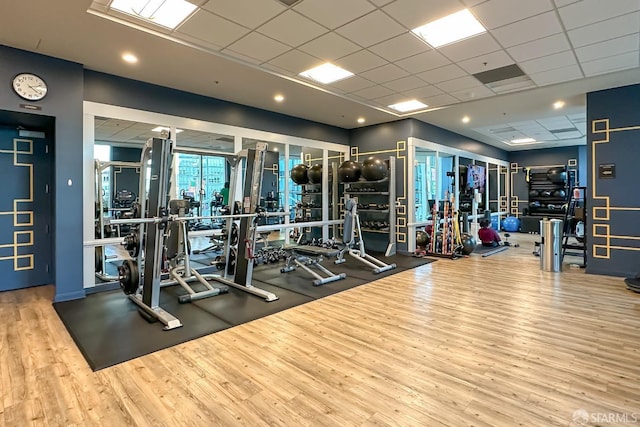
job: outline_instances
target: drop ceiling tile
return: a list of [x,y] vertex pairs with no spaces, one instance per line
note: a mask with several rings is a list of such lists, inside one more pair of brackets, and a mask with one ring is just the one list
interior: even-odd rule
[[471,11],[478,20],[480,20],[487,29],[493,29],[545,12],[552,10],[553,6],[550,0],[491,0],[472,8]]
[[307,54],[298,50],[291,50],[271,60],[267,65],[272,65],[288,71],[296,75],[303,71],[319,65],[323,62],[317,58]]
[[406,28],[410,30],[463,9],[458,0],[431,0],[427,1],[421,0],[398,0],[384,7],[383,11],[405,26]]
[[253,29],[276,16],[287,9],[284,5],[276,1],[235,0],[216,0],[205,3],[202,7],[206,10],[228,19],[249,28]]
[[436,87],[432,85],[428,85],[419,88],[408,91],[402,93],[409,98],[428,98],[432,96],[439,95],[443,94],[443,91]]
[[490,0],[462,0],[464,4],[468,7],[473,7],[479,4],[489,1]]
[[332,60],[346,56],[361,49],[359,46],[332,31],[299,47],[300,50],[317,57],[326,60]]
[[537,122],[547,130],[551,131],[555,130],[573,128],[573,125],[569,119],[565,116],[558,116],[556,117],[552,117],[536,119]]
[[225,19],[212,14],[204,10],[198,10],[189,20],[179,27],[178,32],[223,48],[247,34],[249,30],[243,27]]
[[393,90],[397,92],[402,92],[409,91],[412,89],[419,88],[425,85],[424,81],[414,76],[408,76],[395,80],[384,83],[384,86]]
[[480,35],[469,38],[456,43],[451,44],[441,47],[439,50],[443,55],[452,61],[456,62],[475,57],[488,53],[500,50],[501,48],[489,34],[485,33]]
[[583,1],[581,0],[554,0],[555,5],[559,8],[562,7],[566,6],[566,5],[580,1]]
[[222,51],[223,53],[241,60],[250,63],[256,64],[260,64],[264,62],[263,60],[258,59],[251,57],[239,52],[235,51],[231,49],[227,48]]
[[640,10],[640,2],[637,0],[617,0],[613,1],[591,0],[583,0],[558,9],[561,18],[566,29],[569,30],[622,15],[631,13]]
[[474,87],[479,85],[479,81],[475,78],[471,76],[466,76],[460,78],[454,79],[439,83],[434,86],[436,86],[445,92],[449,92],[458,91]]
[[292,10],[288,10],[270,21],[266,23],[257,29],[258,32],[290,46],[295,47],[307,42],[327,32],[326,28],[314,22]]
[[369,0],[370,2],[379,7],[381,7],[389,3],[394,0]]
[[362,50],[334,61],[335,64],[350,71],[355,74],[358,74],[371,69],[387,64],[387,61],[365,50]]
[[347,1],[341,0],[304,0],[293,7],[294,10],[301,13],[310,19],[321,24],[330,29],[334,29],[356,19],[361,16],[370,12],[376,8],[365,0],[351,0]]
[[605,73],[633,68],[639,66],[640,53],[636,49],[636,51],[588,62],[581,63],[583,69],[586,76],[592,76]]
[[398,103],[403,102],[407,100],[408,99],[401,94],[394,93],[394,94],[375,99],[374,102],[380,106],[385,107]]
[[523,62],[519,64],[523,71],[528,74],[532,74],[559,68],[561,68],[577,64],[573,51],[570,50],[562,52]]
[[359,90],[370,87],[375,85],[375,83],[356,75],[346,79],[341,80],[329,86],[334,87],[347,93],[359,91]]
[[581,63],[609,57],[623,54],[629,52],[636,51],[640,45],[640,34],[636,33],[631,35],[624,36],[619,38],[598,43],[582,47],[575,50],[578,59]]
[[555,12],[551,11],[508,25],[496,29],[492,31],[493,36],[497,39],[500,44],[505,47],[509,47],[562,32],[563,29]]
[[354,95],[358,96],[365,99],[372,100],[384,96],[389,95],[393,93],[393,91],[385,87],[380,85],[370,87],[354,92]]
[[491,96],[495,96],[495,93],[485,86],[483,85],[480,85],[469,88],[463,90],[450,92],[450,94],[461,101],[471,101],[477,99],[485,98]]
[[431,50],[429,46],[410,33],[406,33],[370,47],[367,49],[386,59],[387,61],[392,62],[402,59],[424,52]]
[[407,30],[383,13],[379,11],[375,11],[337,29],[336,32],[362,46],[367,47],[399,35]]
[[513,64],[513,60],[503,49],[489,54],[479,56],[474,58],[458,62],[458,65],[470,74],[474,74],[480,72],[487,71]]
[[630,34],[636,33],[640,31],[640,12],[637,12],[610,19],[575,29],[568,32],[569,38],[572,44],[575,48]]
[[408,74],[405,70],[393,64],[387,64],[385,65],[359,74],[362,76],[362,77],[377,83],[383,83],[398,79],[407,76]]
[[443,66],[452,63],[436,50],[431,50],[402,60],[396,61],[396,64],[409,72],[413,74]]
[[261,62],[266,62],[273,58],[282,54],[290,49],[289,47],[277,41],[255,32],[253,32],[229,46],[227,49],[248,57],[257,59]]
[[508,48],[507,51],[518,63],[537,58],[539,58],[563,51],[569,50],[570,46],[565,35],[566,34],[557,34],[548,37]]
[[428,98],[427,97],[426,102],[423,98],[423,102],[427,104],[429,107],[433,107],[456,104],[460,102],[456,98],[450,95],[445,93],[445,94],[436,95]]
[[579,79],[583,77],[581,70],[576,64],[571,66],[565,67],[528,75],[538,86],[542,86],[572,80]]
[[420,73],[416,74],[418,77],[428,83],[434,84],[462,77],[469,74],[455,64],[450,64],[448,65]]

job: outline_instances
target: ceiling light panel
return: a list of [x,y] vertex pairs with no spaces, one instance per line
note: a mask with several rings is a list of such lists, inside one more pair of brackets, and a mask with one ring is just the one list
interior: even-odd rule
[[300,76],[308,78],[324,84],[328,84],[353,76],[353,73],[330,63],[326,63],[316,67],[305,71],[299,74]]
[[414,100],[405,101],[403,102],[390,105],[388,107],[402,113],[423,109],[429,106],[419,101],[414,99]]
[[167,28],[174,29],[198,8],[194,5],[186,0],[113,0],[110,7],[121,12],[139,19],[159,25]]
[[471,13],[467,8],[460,11],[419,27],[412,30],[412,32],[424,40],[430,45],[437,48],[443,46],[469,38],[487,31],[482,25]]

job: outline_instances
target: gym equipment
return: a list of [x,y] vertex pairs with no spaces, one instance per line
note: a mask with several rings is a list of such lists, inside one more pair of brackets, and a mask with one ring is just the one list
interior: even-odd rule
[[377,157],[371,156],[364,160],[362,167],[361,174],[364,179],[368,181],[378,181],[382,180],[387,177],[388,173],[388,168],[387,163],[383,160]]
[[532,197],[536,197],[540,195],[540,194],[539,190],[537,190],[533,189],[529,191],[529,196]]
[[558,198],[563,198],[563,200],[566,196],[566,194],[565,190],[561,190],[561,189],[553,192],[553,197]]
[[548,170],[546,174],[547,175],[547,179],[553,182],[554,183],[561,184],[566,182],[567,178],[567,173],[565,168],[563,167],[555,167],[548,169]]
[[[345,273],[335,274],[321,264],[325,258],[337,257],[340,253],[340,249],[322,247],[310,245],[296,245],[283,248],[289,253],[286,259],[286,265],[280,271],[283,273],[294,271],[298,266],[310,274],[315,278],[312,282],[313,286],[318,286],[344,279],[346,275]],[[317,272],[311,269],[311,266],[324,275],[324,277]]]
[[[345,211],[343,229],[343,242],[344,246],[339,252],[335,264],[339,264],[345,262],[344,255],[345,252],[366,265],[373,269],[373,273],[376,274],[396,268],[396,264],[387,264],[366,253],[364,242],[362,238],[362,231],[359,218],[357,211],[357,202],[352,198],[347,197],[344,202],[344,207]],[[356,240],[356,231],[358,237]]]
[[550,197],[552,196],[552,192],[549,190],[542,190],[539,192],[540,196],[545,197]]
[[520,220],[516,217],[512,216],[508,216],[510,217],[505,218],[502,223],[503,229],[508,232],[515,232],[519,231],[520,227]]
[[341,182],[357,182],[361,176],[362,168],[360,164],[354,161],[349,160],[344,162],[339,166],[338,171],[338,177]]
[[429,236],[426,232],[422,231],[417,231],[416,234],[416,245],[422,248],[426,248],[429,243]]
[[310,167],[307,171],[308,182],[311,184],[321,184],[322,182],[322,164],[314,164],[314,165]]
[[[161,286],[179,284],[189,291],[190,286],[186,282],[196,280],[204,285],[208,278],[190,269],[188,251],[187,221],[214,217],[185,217],[180,215],[186,208],[187,201],[179,200],[169,204],[170,211],[163,205],[167,203],[172,157],[172,141],[162,138],[153,138],[146,143],[142,155],[142,165],[151,159],[148,218],[111,221],[117,224],[123,223],[138,224],[140,234],[145,239],[138,239],[145,248],[144,274],[137,267],[141,261],[140,254],[137,261],[128,260],[122,267],[119,278],[125,292],[135,291],[128,297],[137,304],[143,317],[151,321],[160,320],[166,330],[182,326],[181,321],[159,306]],[[225,242],[226,266],[224,277],[210,276],[211,280],[261,297],[268,301],[279,299],[275,294],[251,285],[256,233],[256,219],[262,216],[282,216],[288,213],[262,213],[258,208],[266,143],[258,143],[255,149],[247,149],[235,156],[228,157],[233,177],[238,176],[239,171],[244,171],[245,183],[242,198],[244,211],[238,214],[216,217],[227,219],[227,238]],[[243,257],[238,253],[234,259],[231,255],[234,248],[230,247],[232,222],[240,220],[238,244],[245,247]],[[181,298],[181,302],[207,297],[223,292],[224,288],[211,288],[201,292],[194,292]],[[166,258],[169,263],[172,281],[161,282],[161,275]],[[142,168],[141,187],[146,183],[146,168]],[[231,180],[230,194],[235,194],[235,180]],[[146,212],[145,201],[141,200],[141,212]],[[233,274],[228,272],[233,269]]]
[[430,243],[427,250],[427,255],[431,256],[442,257],[453,259],[459,258],[462,254],[462,244],[458,216],[451,207],[451,203],[447,200],[442,203],[443,207],[442,216],[438,209],[438,204],[434,203],[432,207],[432,225],[430,230],[431,234]]
[[466,255],[470,255],[475,249],[477,245],[477,241],[476,240],[471,234],[467,233],[462,233],[460,237],[461,238],[462,250],[462,254]]
[[307,165],[303,164],[298,164],[291,169],[290,176],[294,183],[299,185],[303,185],[309,183],[309,179],[307,173],[308,169]]

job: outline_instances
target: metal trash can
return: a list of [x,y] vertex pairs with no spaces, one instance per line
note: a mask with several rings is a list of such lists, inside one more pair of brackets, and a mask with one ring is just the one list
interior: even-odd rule
[[553,219],[549,220],[545,219],[540,221],[540,233],[541,237],[540,248],[540,267],[542,271],[557,272],[562,272],[562,227],[563,221],[558,219]]

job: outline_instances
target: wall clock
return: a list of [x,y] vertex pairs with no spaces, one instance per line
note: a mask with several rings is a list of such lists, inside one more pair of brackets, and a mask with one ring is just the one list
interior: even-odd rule
[[40,77],[31,73],[22,73],[15,76],[12,83],[12,86],[17,95],[26,100],[33,101],[37,101],[42,99],[46,96],[48,89],[46,82]]

